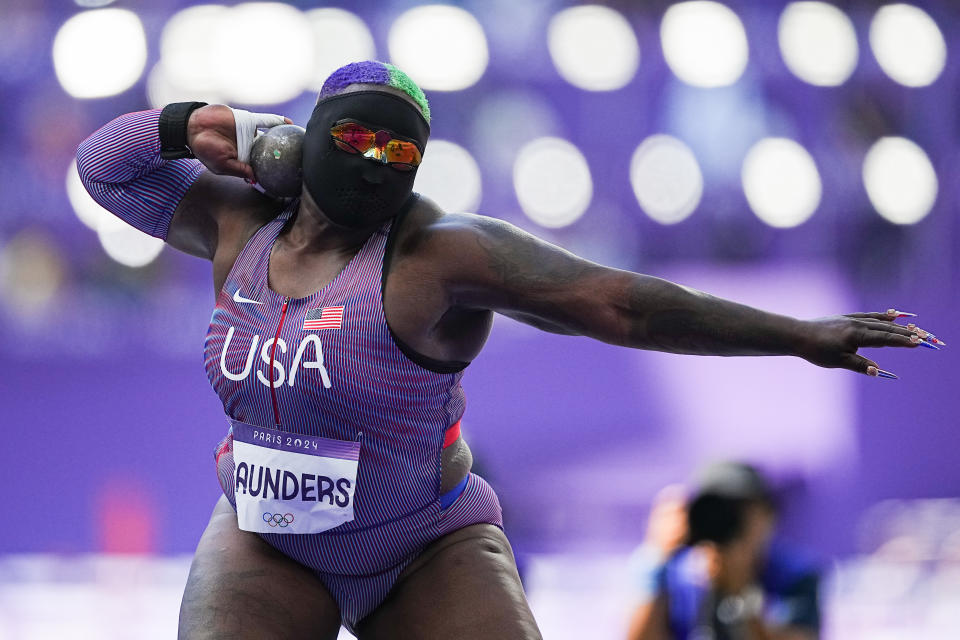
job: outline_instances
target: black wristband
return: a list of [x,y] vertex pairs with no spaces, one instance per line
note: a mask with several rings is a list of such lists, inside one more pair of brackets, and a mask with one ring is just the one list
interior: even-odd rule
[[161,112],[159,120],[159,138],[161,146],[161,158],[168,160],[184,158],[196,158],[187,145],[187,124],[191,113],[195,110],[208,104],[204,102],[181,102],[166,105]]

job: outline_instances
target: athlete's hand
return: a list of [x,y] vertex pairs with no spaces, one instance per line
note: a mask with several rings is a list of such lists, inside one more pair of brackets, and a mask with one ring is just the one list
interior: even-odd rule
[[905,315],[892,309],[884,313],[859,313],[823,318],[805,322],[805,331],[798,354],[808,361],[819,366],[831,368],[842,368],[872,376],[896,378],[892,373],[882,370],[876,362],[857,354],[860,347],[915,347],[923,345],[935,349],[939,349],[933,343],[944,344],[938,338],[913,324],[904,326],[894,323],[895,318]]
[[236,110],[224,105],[208,105],[191,112],[187,127],[187,144],[196,157],[214,174],[242,177],[253,183],[255,179],[252,167],[247,162],[250,150],[258,128],[266,128],[283,124],[292,124],[291,120],[282,116],[271,114],[252,113],[242,110]]

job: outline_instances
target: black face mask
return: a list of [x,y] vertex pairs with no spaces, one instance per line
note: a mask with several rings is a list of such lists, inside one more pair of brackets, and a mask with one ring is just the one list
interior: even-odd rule
[[398,136],[416,141],[423,153],[429,134],[429,126],[417,108],[403,98],[381,91],[371,90],[336,95],[318,102],[307,125],[303,146],[303,182],[309,193],[327,218],[339,226],[354,228],[373,228],[396,215],[412,192],[416,169],[404,171],[338,149],[329,132],[335,123],[347,119],[386,129]]

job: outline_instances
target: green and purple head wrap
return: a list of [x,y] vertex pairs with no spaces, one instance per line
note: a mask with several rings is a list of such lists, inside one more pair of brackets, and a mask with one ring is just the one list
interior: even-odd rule
[[336,70],[325,80],[318,97],[318,101],[338,93],[348,86],[354,84],[372,84],[392,87],[404,92],[417,103],[424,118],[429,125],[430,119],[430,109],[429,104],[422,90],[408,75],[394,65],[378,61],[363,61],[348,64]]

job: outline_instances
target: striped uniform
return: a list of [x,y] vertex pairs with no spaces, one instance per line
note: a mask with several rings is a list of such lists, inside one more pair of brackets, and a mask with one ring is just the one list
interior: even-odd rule
[[[337,601],[344,624],[351,629],[381,603],[403,569],[432,541],[459,528],[480,522],[502,526],[501,510],[493,490],[480,477],[470,473],[453,503],[443,509],[440,496],[441,456],[447,429],[457,425],[465,409],[460,372],[434,372],[412,361],[394,340],[383,313],[382,288],[391,221],[378,230],[332,281],[310,296],[288,300],[267,286],[268,259],[275,239],[297,210],[295,200],[282,214],[256,232],[239,255],[219,293],[205,342],[205,367],[212,386],[220,398],[229,419],[286,431],[361,443],[353,521],[318,534],[260,534],[270,545],[314,570]],[[161,161],[156,136],[158,111],[122,116],[90,137],[78,150],[78,167],[90,193],[114,213],[143,230],[164,238],[177,203],[203,168],[196,160]],[[217,471],[224,493],[235,507],[231,434],[216,448]]]

